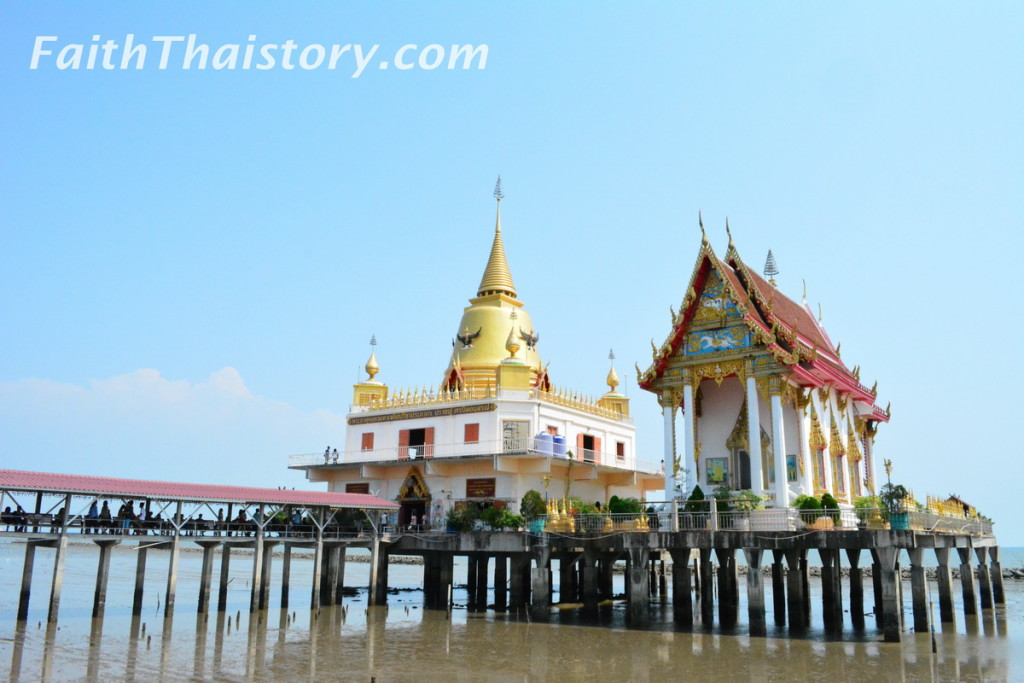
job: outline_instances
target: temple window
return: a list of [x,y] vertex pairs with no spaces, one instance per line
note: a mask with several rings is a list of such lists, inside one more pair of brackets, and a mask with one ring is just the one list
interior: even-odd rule
[[374,449],[374,432],[365,432],[361,434],[361,450],[365,451]]
[[479,423],[469,423],[464,425],[464,443],[469,444],[474,444],[479,442],[479,435],[480,427]]
[[616,456],[617,460],[621,461],[625,459],[625,443],[620,441],[616,443]]

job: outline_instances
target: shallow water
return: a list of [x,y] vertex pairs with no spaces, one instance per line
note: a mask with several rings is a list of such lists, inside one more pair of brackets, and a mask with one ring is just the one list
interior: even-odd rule
[[[53,551],[38,549],[29,622],[20,627],[14,623],[23,552],[20,544],[0,543],[0,671],[13,680],[371,680],[588,680],[611,677],[623,680],[677,680],[682,676],[737,680],[793,680],[798,677],[897,680],[1010,680],[1024,678],[1024,585],[1007,581],[1007,608],[967,620],[958,602],[956,627],[942,626],[935,635],[935,655],[930,634],[905,633],[902,644],[885,644],[873,628],[859,634],[847,628],[841,640],[827,640],[821,627],[816,581],[812,581],[812,628],[803,639],[788,639],[785,629],[770,631],[768,638],[749,637],[744,629],[745,605],[740,608],[741,625],[727,634],[718,629],[678,632],[672,622],[670,605],[652,604],[652,625],[643,631],[626,628],[624,604],[616,604],[591,623],[575,610],[553,611],[551,624],[533,624],[511,615],[470,613],[459,607],[448,613],[423,611],[421,566],[392,564],[389,570],[390,585],[408,589],[389,596],[388,607],[367,609],[365,588],[339,608],[308,609],[313,562],[305,557],[293,556],[290,610],[271,609],[251,616],[247,613],[252,557],[233,552],[228,611],[197,618],[196,611],[201,553],[182,552],[175,616],[165,620],[162,603],[169,554],[151,550],[147,567],[145,611],[134,621],[130,615],[136,551],[120,547],[113,553],[105,619],[90,619],[97,553],[91,545],[69,546],[59,623],[49,628],[45,620]],[[346,564],[346,585],[363,587],[368,581],[368,565],[350,561]],[[271,605],[279,605],[280,557],[272,571]],[[456,583],[464,581],[465,565],[456,565]],[[455,590],[455,603],[465,603],[465,590]],[[1012,566],[1010,554],[1004,551],[1003,565]],[[870,583],[866,583],[866,603],[871,604]],[[771,597],[768,589],[768,619],[771,623]],[[621,575],[614,588],[622,591]]]

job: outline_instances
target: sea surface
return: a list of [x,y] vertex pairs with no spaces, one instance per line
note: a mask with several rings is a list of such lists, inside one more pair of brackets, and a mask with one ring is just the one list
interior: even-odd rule
[[[199,617],[196,612],[201,552],[182,552],[174,617],[166,620],[163,610],[168,552],[151,550],[147,562],[145,610],[140,618],[130,616],[136,552],[131,545],[114,549],[105,618],[90,618],[98,554],[92,543],[72,543],[67,556],[59,622],[49,627],[46,620],[53,550],[37,549],[29,620],[20,626],[15,620],[22,569],[24,544],[0,541],[0,676],[13,681],[199,681],[321,681],[325,680],[382,681],[665,681],[686,679],[744,681],[849,681],[1024,680],[1024,581],[1005,581],[1007,607],[965,619],[956,582],[956,625],[936,625],[934,633],[913,633],[909,605],[903,642],[883,643],[870,615],[866,632],[854,633],[848,621],[841,639],[826,638],[821,622],[820,583],[812,578],[812,629],[798,640],[772,625],[771,590],[766,590],[769,636],[751,638],[745,626],[745,606],[741,605],[739,627],[725,632],[717,626],[685,632],[673,626],[669,604],[652,603],[652,624],[643,631],[626,627],[624,602],[616,602],[592,623],[576,609],[554,609],[550,623],[541,624],[508,614],[468,612],[465,607],[465,564],[456,564],[455,608],[448,613],[422,610],[422,566],[391,563],[388,580],[394,589],[387,607],[367,608],[368,564],[350,560],[346,566],[346,586],[360,588],[341,608],[308,609],[313,564],[309,556],[292,555],[290,609],[280,610],[280,556],[272,570],[271,610],[248,614],[251,556],[232,552],[228,611]],[[1024,568],[1024,549],[1003,549],[1001,559],[1005,568]],[[873,603],[870,581],[864,583],[868,611]],[[216,606],[217,555],[212,602]],[[615,591],[622,592],[622,576],[616,576]]]

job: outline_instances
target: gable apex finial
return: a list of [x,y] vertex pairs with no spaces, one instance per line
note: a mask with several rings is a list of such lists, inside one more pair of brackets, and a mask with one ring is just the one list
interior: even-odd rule
[[701,231],[702,235],[702,246],[707,247],[709,244],[708,240],[703,223],[702,218],[702,213],[699,209],[698,215],[698,219],[699,227]]
[[735,246],[733,240],[730,228],[728,216],[726,216],[725,223],[726,230],[729,240],[728,246],[730,250],[735,250]]

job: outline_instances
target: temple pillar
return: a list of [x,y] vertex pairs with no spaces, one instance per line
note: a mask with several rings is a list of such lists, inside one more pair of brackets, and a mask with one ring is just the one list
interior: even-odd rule
[[675,408],[671,390],[666,390],[662,401],[663,417],[663,437],[664,441],[663,458],[663,463],[665,478],[665,485],[664,494],[666,500],[674,500],[676,496],[674,471],[675,453],[674,428],[675,415],[674,414]]
[[766,493],[762,468],[763,458],[762,453],[759,414],[759,401],[755,377],[749,372],[746,378],[746,393],[748,428],[748,450],[751,478],[751,489],[759,494]]
[[810,431],[810,418],[806,411],[806,407],[811,398],[801,398],[797,402],[797,420],[799,444],[799,457],[802,466],[798,472],[801,493],[808,495],[814,495],[813,474],[814,464],[811,457],[812,451],[809,441]]
[[786,451],[783,409],[781,401],[782,378],[775,378],[771,389],[770,402],[772,422],[772,441],[775,478],[775,506],[782,508],[788,507],[789,501],[788,475],[786,465]]
[[[684,380],[683,391],[683,407],[681,411],[681,421],[683,425],[683,451],[681,455],[681,498],[686,498],[698,481],[696,466],[694,459],[695,438],[693,418],[695,420],[694,395],[695,389],[691,381],[687,376]],[[692,478],[688,472],[693,472]]]

